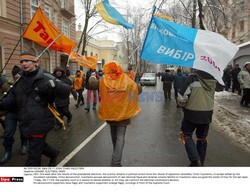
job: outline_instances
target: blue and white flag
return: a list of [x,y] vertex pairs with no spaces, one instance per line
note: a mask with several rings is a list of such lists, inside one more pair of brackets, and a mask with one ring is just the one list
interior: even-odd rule
[[222,79],[223,71],[226,66],[229,62],[234,56],[238,50],[238,46],[237,46],[229,41],[221,35],[210,31],[200,30],[180,25],[170,21],[160,18],[153,16],[145,39],[141,53],[141,58],[157,64],[168,65],[174,65],[192,68],[201,70],[206,72],[210,74],[220,83],[224,85]]

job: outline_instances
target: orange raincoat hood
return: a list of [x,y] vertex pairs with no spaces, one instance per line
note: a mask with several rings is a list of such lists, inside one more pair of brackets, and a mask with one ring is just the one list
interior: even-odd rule
[[118,64],[114,62],[109,63],[104,65],[104,78],[100,79],[99,88],[101,100],[98,112],[98,115],[100,119],[108,121],[119,121],[123,120],[128,119],[138,114],[141,110],[138,104],[138,86],[127,74],[123,73],[122,68]]

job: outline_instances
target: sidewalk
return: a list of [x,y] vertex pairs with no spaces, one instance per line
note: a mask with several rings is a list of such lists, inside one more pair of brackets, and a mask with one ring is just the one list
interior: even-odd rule
[[223,132],[231,138],[237,143],[241,145],[241,147],[250,152],[250,108],[246,108],[241,106],[240,105],[241,96],[238,95],[231,92],[224,91],[222,92],[217,92],[215,95],[215,102],[213,120],[212,126],[216,129]]

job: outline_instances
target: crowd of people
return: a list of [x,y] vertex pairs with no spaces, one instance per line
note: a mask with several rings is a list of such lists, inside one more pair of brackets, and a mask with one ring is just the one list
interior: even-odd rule
[[236,90],[238,93],[238,95],[242,95],[242,100],[241,98],[240,105],[243,107],[250,107],[249,105],[250,101],[250,74],[249,76],[250,70],[250,62],[246,62],[241,70],[239,64],[237,64],[233,67],[230,65],[227,66],[224,70],[223,76],[223,80],[225,84],[225,91],[229,91],[231,89],[234,94]]
[[[44,155],[50,158],[48,166],[56,166],[59,151],[46,142],[47,134],[53,129],[56,131],[65,127],[63,117],[67,118],[66,122],[71,123],[73,116],[69,109],[70,101],[70,93],[76,101],[75,108],[85,105],[83,94],[85,87],[87,91],[86,105],[85,109],[88,113],[91,109],[91,104],[93,104],[92,109],[95,110],[99,101],[98,117],[102,120],[106,121],[110,126],[110,130],[113,147],[111,166],[122,166],[121,162],[125,139],[126,128],[130,123],[130,119],[138,114],[141,110],[138,104],[138,96],[142,90],[140,84],[140,74],[133,71],[131,65],[125,74],[121,67],[115,62],[106,63],[103,67],[104,71],[94,69],[90,69],[85,73],[81,70],[77,70],[73,79],[68,70],[61,67],[56,67],[52,74],[45,71],[39,66],[39,62],[32,53],[24,53],[20,55],[20,67],[14,66],[12,70],[12,80],[8,81],[1,77],[0,82],[1,87],[0,92],[1,96],[0,103],[0,122],[4,130],[3,139],[4,153],[0,158],[0,164],[4,164],[10,160],[12,153],[12,146],[14,142],[14,136],[18,126],[20,131],[21,146],[20,153],[23,155],[27,154],[27,158],[25,166],[41,166],[41,156]],[[204,166],[207,146],[207,137],[213,113],[214,96],[217,82],[214,77],[204,71],[194,70],[189,74],[184,74],[179,67],[174,75],[170,70],[166,69],[161,78],[165,99],[167,101],[172,99],[171,94],[172,87],[174,90],[174,96],[177,108],[182,108],[184,115],[181,127],[181,138],[185,147],[190,162],[190,166]],[[250,81],[250,62],[246,62],[242,71],[238,64],[233,69],[228,66],[224,71],[223,79],[225,83],[225,91],[229,90],[232,82],[232,91],[240,94],[243,89],[243,96],[241,101],[241,105],[247,107],[249,103]],[[128,93],[130,91],[135,92],[136,98],[130,98],[132,94]],[[197,138],[196,143],[192,137],[194,131]]]

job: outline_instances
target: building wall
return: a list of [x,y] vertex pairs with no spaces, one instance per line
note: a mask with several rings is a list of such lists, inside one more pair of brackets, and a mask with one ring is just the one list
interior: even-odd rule
[[[31,0],[22,0],[22,8],[23,28],[21,25],[21,19],[20,12],[21,14],[20,5],[21,0],[17,1],[1,0],[0,9],[0,50],[1,48],[0,56],[1,64],[0,69],[4,66],[14,48],[31,19]],[[57,14],[55,21],[56,21],[56,27],[62,32],[62,22],[63,18],[68,19],[69,23],[74,22],[74,7],[72,10],[72,6],[74,6],[74,0],[68,0],[69,4],[62,10],[61,4],[61,0],[40,0],[40,7],[44,10],[45,3],[50,6],[50,20],[52,20],[52,14],[56,12]],[[23,39],[23,44],[19,43],[14,53],[5,69],[3,73],[7,76],[10,76],[10,72],[12,68],[15,64],[19,65],[19,56],[23,47],[23,51],[28,51],[32,50],[36,53],[37,57],[45,48],[27,39]],[[45,62],[49,66],[47,70],[51,72],[55,66],[61,65],[61,64],[65,65],[65,61],[61,63],[61,58],[63,53],[52,50],[48,50],[47,53],[40,58],[40,62]],[[76,35],[75,28],[75,22],[70,28],[70,39],[74,41],[76,40],[75,35]],[[67,63],[67,57],[66,60]]]
[[[242,11],[240,7],[239,10],[239,16],[238,14],[239,19],[234,23],[232,23],[231,27],[227,36],[230,40],[238,45],[246,42],[250,40],[250,16],[249,12],[250,8],[250,2],[249,0],[245,0],[244,3],[244,7]],[[241,30],[241,22],[243,22],[244,20],[244,28],[245,29]]]
[[242,69],[243,67],[245,63],[245,62],[250,61],[250,41],[241,46],[239,46],[239,51],[238,51],[230,64],[235,65],[235,64],[239,64],[241,67]]

